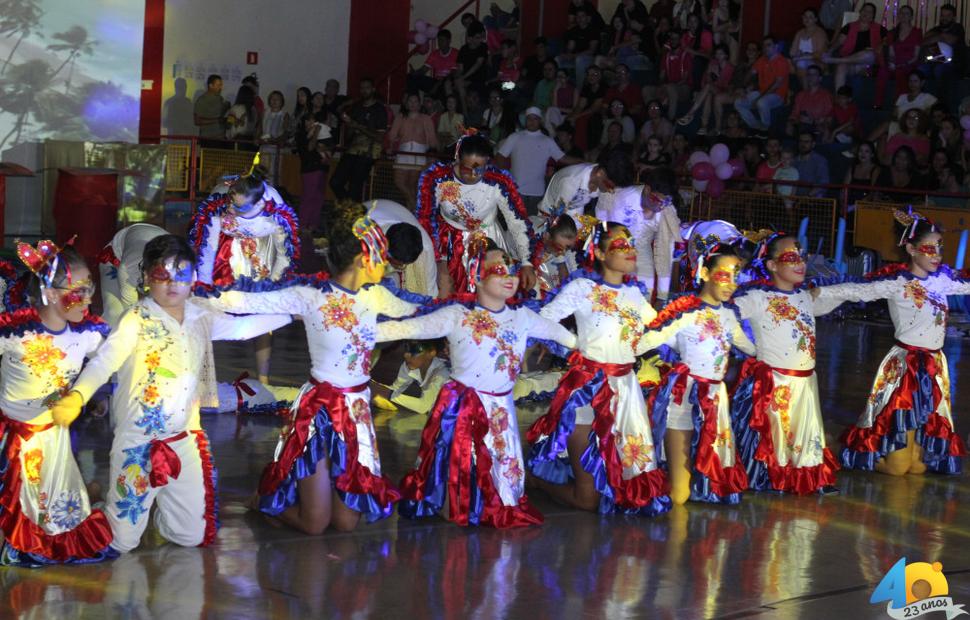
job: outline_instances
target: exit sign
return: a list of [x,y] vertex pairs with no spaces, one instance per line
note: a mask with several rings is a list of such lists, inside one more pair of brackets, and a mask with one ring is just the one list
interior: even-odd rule
[[247,65],[258,65],[258,52],[252,51],[248,51],[246,57]]

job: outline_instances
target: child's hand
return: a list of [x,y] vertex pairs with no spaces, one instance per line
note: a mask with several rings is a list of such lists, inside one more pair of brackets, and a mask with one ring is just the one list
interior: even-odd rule
[[817,299],[818,298],[820,293],[820,289],[816,287],[811,289],[810,290],[810,294],[813,300]]
[[53,421],[55,424],[66,427],[70,425],[80,414],[84,403],[80,393],[76,391],[72,391],[56,402],[50,409]]

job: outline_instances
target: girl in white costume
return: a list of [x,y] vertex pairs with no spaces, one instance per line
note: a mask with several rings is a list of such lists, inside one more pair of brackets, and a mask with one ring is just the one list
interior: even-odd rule
[[666,343],[680,355],[680,361],[665,372],[659,388],[651,392],[649,401],[656,444],[664,443],[664,456],[671,485],[671,500],[678,505],[689,500],[733,504],[737,504],[748,485],[747,475],[732,432],[728,394],[724,379],[733,346],[752,356],[756,348],[743,331],[736,307],[729,303],[735,289],[741,261],[731,247],[697,237],[691,243],[700,246],[697,279],[703,282],[700,294],[681,297],[667,305],[650,325],[644,337],[649,348]]
[[745,361],[731,403],[735,434],[747,470],[750,489],[802,494],[833,491],[838,464],[826,444],[815,372],[816,336],[815,317],[829,312],[840,304],[815,301],[804,285],[806,266],[801,247],[794,237],[777,233],[764,240],[763,263],[771,277],[770,282],[756,282],[740,289],[734,298],[742,318],[750,321],[757,347],[757,356]]
[[865,282],[844,284],[818,289],[818,300],[827,302],[887,300],[897,342],[882,361],[864,411],[856,423],[848,428],[843,436],[842,464],[847,467],[896,475],[925,473],[958,474],[962,471],[962,457],[967,454],[963,440],[954,431],[947,360],[941,349],[945,340],[948,311],[947,295],[970,295],[970,280],[957,275],[942,263],[942,238],[939,228],[917,213],[896,211],[896,219],[904,229],[900,242],[909,257],[908,263],[891,265],[869,276]]
[[541,524],[542,516],[525,497],[524,480],[525,476],[513,389],[530,337],[554,340],[566,348],[575,347],[575,336],[558,324],[521,305],[505,305],[518,289],[517,269],[506,253],[493,244],[477,261],[475,295],[436,307],[424,316],[378,324],[378,340],[448,337],[453,380],[443,386],[423,432],[417,465],[401,482],[402,500],[399,510],[406,517],[432,516],[442,509],[447,498],[449,520],[460,525],[479,524],[502,528]]
[[570,367],[564,376],[548,413],[533,424],[527,435],[532,446],[527,465],[541,487],[558,499],[582,509],[607,513],[618,512],[653,516],[670,510],[666,476],[659,467],[646,405],[634,368],[636,357],[645,353],[644,326],[657,316],[634,276],[637,255],[629,230],[616,222],[599,225],[587,241],[587,251],[595,257],[595,270],[576,271],[557,293],[552,295],[540,315],[556,321],[574,315],[578,326],[577,350],[570,358]]
[[96,390],[116,372],[118,382],[110,403],[115,426],[110,458],[110,486],[105,507],[114,537],[112,548],[123,553],[136,548],[148,523],[151,506],[156,503],[155,524],[162,537],[182,546],[207,546],[214,541],[218,524],[215,474],[207,437],[199,422],[199,376],[203,358],[211,340],[240,340],[254,337],[289,323],[289,315],[266,317],[236,317],[212,309],[206,300],[191,298],[191,286],[195,279],[195,255],[187,243],[173,234],[154,238],[145,246],[142,275],[149,294],[122,315],[118,326],[76,380],[71,392],[54,406],[54,417],[72,421]]
[[95,288],[83,259],[70,246],[61,251],[51,241],[40,241],[35,248],[18,243],[18,255],[33,273],[28,286],[29,299],[34,305],[0,315],[0,509],[0,564],[30,566],[60,563],[92,563],[117,556],[111,551],[112,533],[102,510],[92,509],[86,487],[72,453],[69,428],[54,423],[49,407],[65,392],[80,371],[86,355],[92,354],[100,345],[109,328],[99,319],[86,314]]

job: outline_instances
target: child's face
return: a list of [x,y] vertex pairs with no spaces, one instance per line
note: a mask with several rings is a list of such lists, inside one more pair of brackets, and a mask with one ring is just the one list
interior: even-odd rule
[[[577,237],[576,233],[570,232],[558,232],[551,237],[551,249],[555,254],[559,255],[563,254],[566,250],[575,246]],[[565,215],[562,217],[569,217]]]
[[60,318],[70,322],[81,322],[91,302],[95,289],[89,269],[85,266],[80,265],[72,268],[70,282],[66,279],[58,287],[51,289],[46,293],[48,300],[54,301],[53,307]]
[[776,257],[769,259],[766,263],[772,278],[776,283],[780,282],[792,286],[798,286],[804,282],[806,273],[806,265],[801,246],[793,236],[780,241],[775,251]]
[[487,253],[481,266],[479,288],[481,293],[495,299],[506,300],[513,297],[519,285],[519,278],[517,274],[517,267],[502,250],[492,250]]
[[924,235],[915,243],[908,243],[905,248],[910,255],[912,263],[916,266],[929,273],[933,273],[938,270],[942,261],[942,235],[934,232]]
[[412,353],[406,352],[404,355],[404,359],[407,366],[410,370],[415,370],[421,368],[435,357],[438,352],[433,349],[426,350],[423,350],[417,353]]
[[741,266],[739,257],[727,256],[715,259],[713,268],[703,268],[702,279],[704,283],[704,292],[717,301],[723,303],[730,300],[737,288],[737,280]]
[[162,308],[177,308],[183,306],[191,294],[191,287],[196,278],[195,268],[191,262],[184,260],[176,264],[175,259],[170,257],[146,270],[143,275],[148,291],[149,296]]
[[793,162],[793,154],[788,151],[782,151],[781,158],[782,166],[787,168],[792,166]]
[[845,95],[838,95],[836,99],[838,106],[842,108],[848,108],[852,102],[852,98]]
[[[637,252],[631,235],[628,229],[622,227],[614,229],[604,243],[595,250],[596,257],[610,270],[626,274],[633,273],[636,269]],[[605,251],[601,248],[605,247]]]

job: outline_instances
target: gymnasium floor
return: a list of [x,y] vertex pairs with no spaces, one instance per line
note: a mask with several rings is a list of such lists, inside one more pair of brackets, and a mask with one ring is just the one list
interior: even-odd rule
[[[271,419],[251,420],[234,440],[237,420],[231,414],[205,417],[220,475],[221,530],[215,547],[183,549],[164,543],[150,528],[139,550],[109,564],[38,569],[0,568],[0,618],[159,618],[177,620],[193,618],[526,618],[533,620],[569,618],[887,618],[885,605],[868,605],[871,592],[895,560],[942,562],[954,602],[970,604],[970,509],[960,508],[970,497],[966,477],[891,477],[840,473],[841,495],[798,498],[750,493],[737,508],[691,504],[655,520],[600,516],[561,508],[536,491],[532,498],[546,516],[545,526],[515,531],[458,528],[440,519],[417,523],[395,518],[348,533],[309,537],[276,527],[240,506],[275,447],[276,427]],[[893,340],[888,323],[820,322],[818,372],[829,435],[836,437],[862,406],[877,364]],[[378,432],[385,469],[397,480],[415,456],[422,420],[410,414],[377,415]],[[273,375],[282,383],[297,383],[305,377],[308,355],[299,324],[275,335]],[[79,425],[79,461],[86,476],[106,483],[109,436],[102,420]],[[957,429],[965,433],[970,389],[960,375],[970,373],[967,339],[952,331],[945,348],[952,372]],[[248,346],[218,344],[221,379],[229,381],[252,363]],[[537,406],[519,412],[523,429],[542,412]]]

